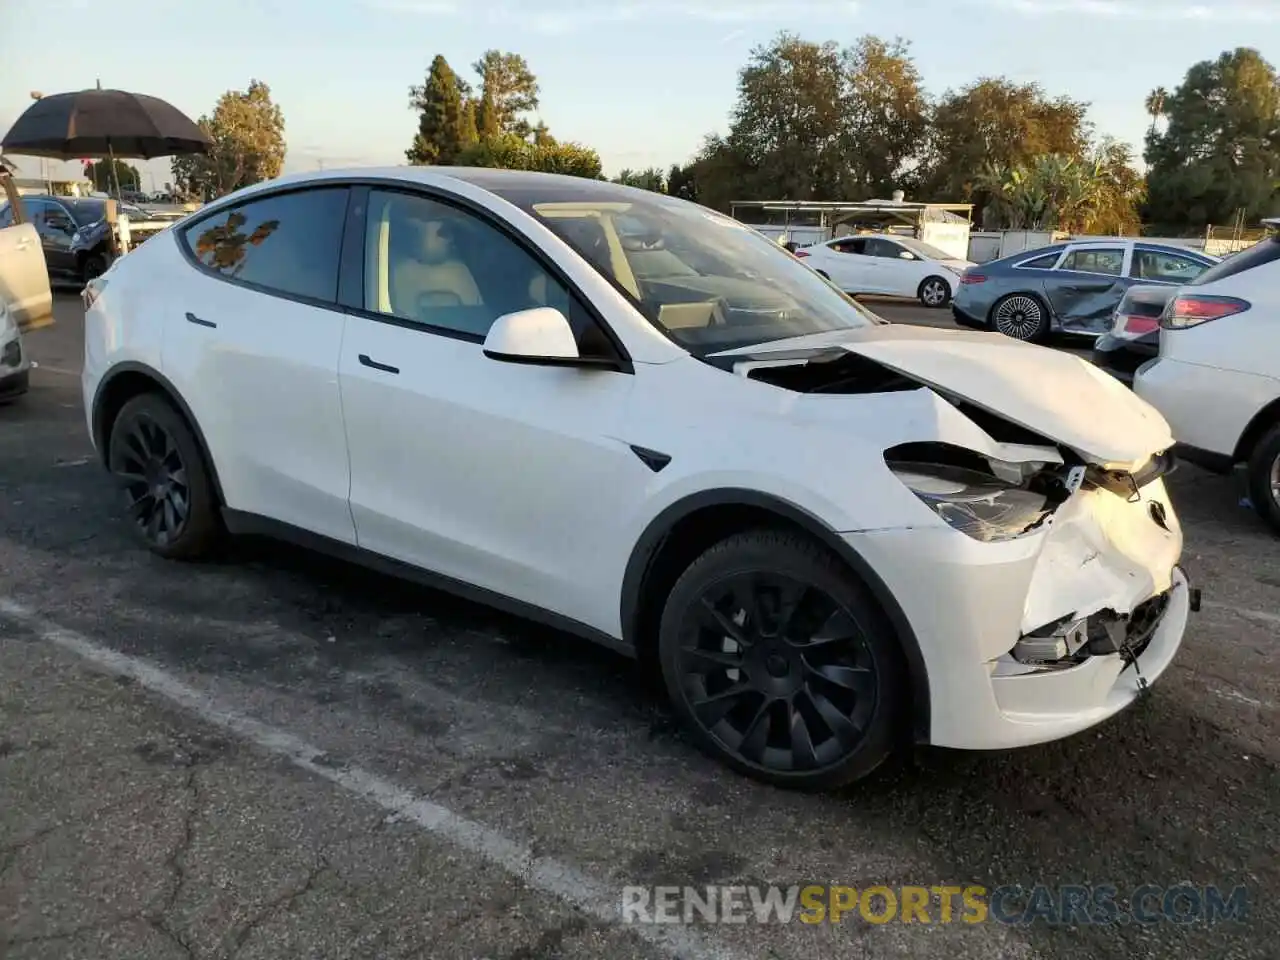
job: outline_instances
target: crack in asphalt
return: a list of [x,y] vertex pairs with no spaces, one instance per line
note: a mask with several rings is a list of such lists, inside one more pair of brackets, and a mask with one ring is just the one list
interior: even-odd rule
[[330,871],[330,865],[323,852],[318,855],[318,863],[311,868],[301,884],[280,894],[265,903],[232,937],[232,947],[227,960],[237,957],[251,935],[265,922],[281,913],[286,912],[297,902],[313,890],[320,877]]

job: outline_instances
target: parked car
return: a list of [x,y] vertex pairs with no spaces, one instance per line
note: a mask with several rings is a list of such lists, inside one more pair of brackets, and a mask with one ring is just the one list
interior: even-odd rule
[[1190,282],[1219,261],[1213,257],[1184,248],[1119,238],[1112,240],[1062,243],[1021,253],[972,267],[960,279],[960,288],[951,307],[958,324],[993,329],[1013,339],[1042,343],[1053,331],[1095,337],[1104,334],[1125,291],[1136,283],[1179,285]]
[[[1257,513],[1280,533],[1280,232],[1229,258],[1176,292],[1160,319],[1159,356],[1138,370],[1133,389],[1160,410],[1171,425],[1183,457],[1222,474],[1243,466],[1250,500]],[[1279,218],[1263,222],[1280,231]]]
[[[81,283],[101,274],[110,262],[109,227],[105,220],[106,200],[102,198],[78,198],[49,195],[28,195],[20,198],[28,221],[34,225],[41,241],[50,278]],[[119,212],[132,220],[145,221],[149,216],[145,210],[127,203],[119,203]],[[7,202],[0,209],[0,228],[12,222],[12,204]]]
[[[26,393],[29,387],[30,360],[25,351],[23,333],[52,323],[52,297],[44,255],[35,228],[20,215],[16,222],[0,227],[0,402],[10,401]],[[9,175],[0,169],[0,188],[12,202],[19,197]]]
[[406,167],[284,176],[222,198],[123,258],[86,287],[84,406],[93,442],[121,490],[139,540],[162,557],[203,557],[224,532],[269,532],[528,614],[637,657],[657,670],[681,720],[704,749],[745,773],[788,787],[823,787],[867,775],[906,737],[959,748],[1015,747],[1070,736],[1121,710],[1166,669],[1179,648],[1195,594],[1179,564],[1183,538],[1162,479],[1172,438],[1164,421],[1133,393],[1076,357],[986,334],[885,324],[755,230],[686,201],[601,181],[514,171]]
[[929,307],[944,308],[955,294],[960,274],[973,264],[913,238],[882,234],[843,237],[801,248],[795,251],[810,267],[848,293],[882,295],[916,298]]
[[1137,369],[1144,363],[1158,355],[1159,347],[1159,321],[1164,309],[1179,288],[1169,285],[1134,285],[1125,291],[1114,313],[1111,328],[1094,342],[1092,358],[1095,364],[1128,385],[1132,385],[1133,377]]

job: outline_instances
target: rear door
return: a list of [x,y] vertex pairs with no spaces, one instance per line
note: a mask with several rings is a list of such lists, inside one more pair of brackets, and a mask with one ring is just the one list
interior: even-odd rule
[[207,440],[229,509],[282,522],[347,543],[356,542],[348,501],[350,476],[337,373],[346,317],[337,304],[338,266],[349,190],[343,185],[322,185],[256,196],[198,219],[175,236],[185,260],[156,280],[167,316],[162,349],[162,367],[188,403]]
[[839,288],[850,293],[874,293],[874,265],[867,253],[868,237],[849,237],[831,242],[825,246],[829,253],[824,257],[822,268]]
[[[0,298],[23,332],[52,323],[52,297],[46,261],[38,233],[31,223],[0,226]],[[11,223],[11,213],[7,208],[0,212],[0,224]]]
[[1128,276],[1132,248],[1121,244],[1109,245],[1071,245],[1050,279],[1045,280],[1045,289],[1052,308],[1065,332],[1098,335],[1106,332],[1121,298],[1132,282]]

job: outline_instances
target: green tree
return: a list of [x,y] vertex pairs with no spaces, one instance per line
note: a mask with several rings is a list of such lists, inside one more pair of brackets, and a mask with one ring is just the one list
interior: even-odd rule
[[487,167],[565,174],[594,179],[600,178],[601,162],[596,151],[578,144],[557,141],[549,144],[534,144],[515,133],[507,133],[480,141],[463,150],[457,161],[462,166]]
[[1162,108],[1167,121],[1163,135],[1154,131],[1148,136],[1145,155],[1148,166],[1148,218],[1163,225],[1197,229],[1208,223],[1227,223],[1240,208],[1249,220],[1273,213],[1280,198],[1280,86],[1275,69],[1256,49],[1240,48],[1191,66],[1182,84],[1168,98]]
[[697,201],[696,183],[691,166],[683,166],[679,164],[673,164],[667,174],[667,191],[673,196],[692,201]]
[[1086,119],[1088,104],[1065,97],[1049,99],[1038,84],[1017,84],[1002,78],[983,78],[958,91],[947,91],[934,107],[928,156],[922,166],[920,192],[933,200],[985,200],[976,191],[988,167],[1009,168],[1029,164],[1034,157],[1050,154],[1082,159],[1088,150],[1091,131]]
[[521,114],[536,110],[539,105],[539,87],[536,77],[522,55],[489,49],[473,65],[473,69],[480,78],[482,107],[478,110],[477,123],[482,138],[500,133],[512,133],[527,140],[533,134],[533,127]]
[[1131,149],[1125,144],[1106,138],[1082,158],[1060,154],[1043,154],[1009,167],[990,163],[973,180],[974,189],[988,198],[983,215],[984,225],[992,229],[1062,230],[1073,233],[1117,235],[1134,230],[1139,226],[1138,207],[1143,195],[1143,179],[1133,167]]
[[665,193],[669,191],[666,177],[661,169],[655,168],[649,168],[641,171],[626,169],[622,170],[617,177],[613,178],[613,182],[624,185],[636,187],[654,192]]
[[[112,167],[109,158],[86,162],[83,169],[84,176],[92,182],[96,191],[114,194],[115,188],[112,177]],[[121,190],[140,190],[141,178],[139,169],[117,158],[115,162],[115,173]]]
[[842,99],[843,121],[840,149],[846,161],[846,177],[841,186],[841,196],[854,200],[888,196],[895,189],[913,187],[914,169],[918,164],[929,123],[929,104],[920,74],[909,52],[909,45],[900,38],[890,42],[868,34],[841,55],[844,70]]
[[713,147],[716,154],[731,152],[740,160],[740,168],[752,171],[748,193],[772,199],[835,199],[845,165],[841,152],[845,132],[844,71],[840,48],[834,43],[815,44],[784,33],[769,45],[753,49],[749,62],[740,70],[737,102],[733,110],[729,136]]
[[212,145],[208,154],[175,157],[172,162],[175,183],[180,192],[209,200],[248,185],[280,176],[286,153],[283,112],[272,100],[268,84],[252,79],[246,91],[229,90],[220,97],[211,115],[201,117],[198,123],[210,137]]
[[1169,97],[1167,89],[1163,87],[1158,87],[1149,93],[1144,103],[1146,111],[1151,118],[1151,124],[1149,136],[1154,136],[1157,131],[1157,125],[1159,118],[1163,116]]
[[474,121],[471,130],[467,130],[467,108],[464,104],[464,93],[467,89],[451,68],[443,56],[437,55],[431,65],[424,84],[410,88],[410,107],[420,115],[418,129],[411,146],[405,153],[410,164],[419,165],[437,164],[446,165],[452,164],[462,148],[475,140]]
[[858,200],[889,194],[894,188],[912,186],[928,122],[929,104],[906,42],[867,35],[845,49],[832,42],[817,44],[783,32],[769,44],[755,49],[739,74],[738,95],[727,136],[709,138],[693,164],[702,201],[723,210],[731,199]]

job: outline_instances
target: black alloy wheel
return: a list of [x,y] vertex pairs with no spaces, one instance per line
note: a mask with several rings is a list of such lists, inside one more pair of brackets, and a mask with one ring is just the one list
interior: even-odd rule
[[156,553],[173,558],[194,558],[206,553],[218,534],[216,503],[201,452],[184,420],[163,397],[146,393],[127,402],[112,426],[108,449],[108,468],[123,491],[128,516],[145,543]]
[[799,536],[764,532],[739,535],[713,548],[695,563],[675,587],[663,621],[660,653],[669,694],[701,746],[742,772],[781,786],[821,789],[865,776],[890,754],[900,731],[901,656],[891,632],[859,583],[838,562]]

